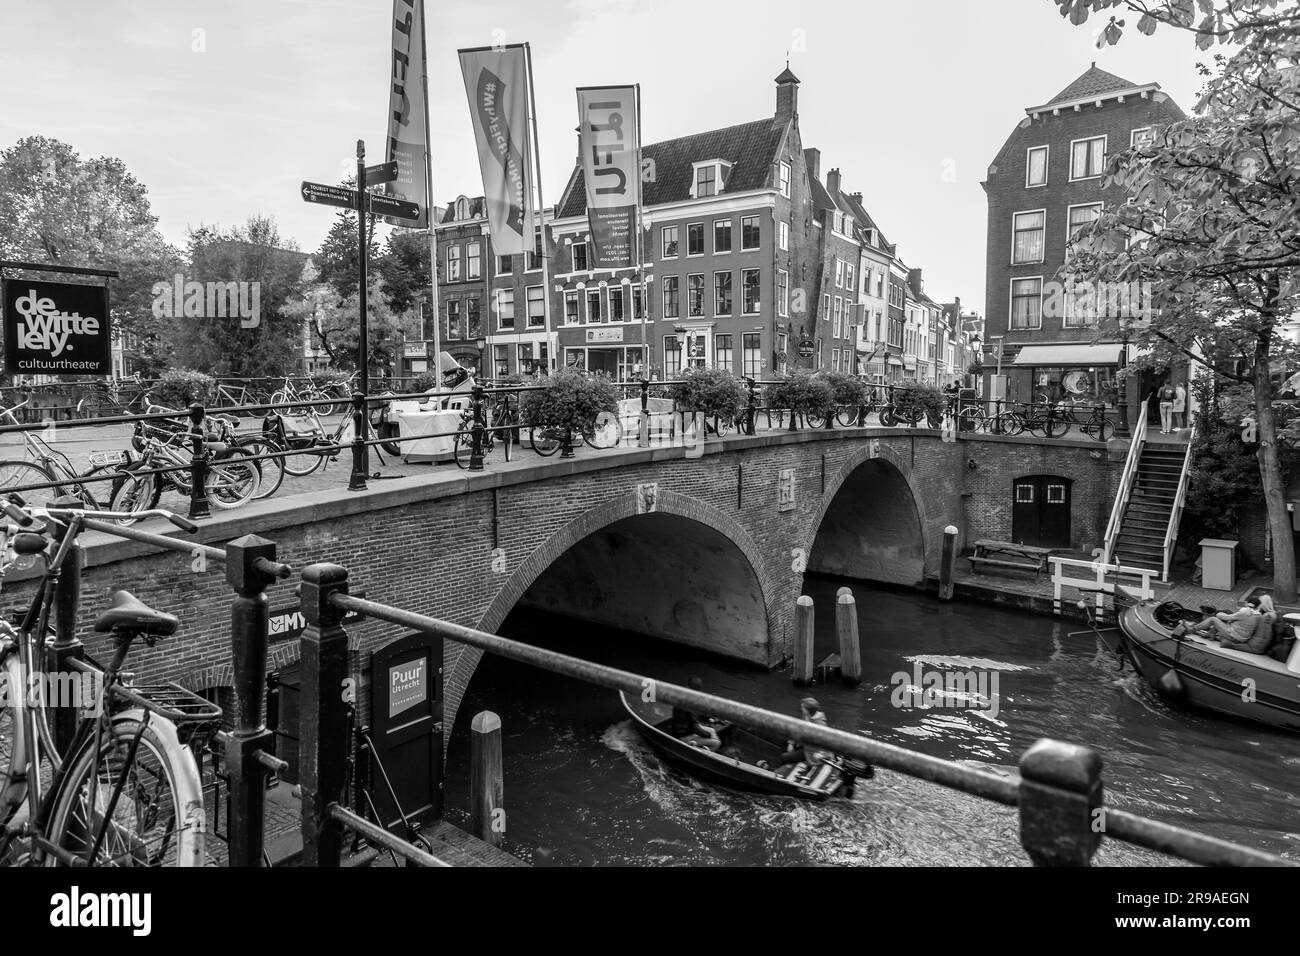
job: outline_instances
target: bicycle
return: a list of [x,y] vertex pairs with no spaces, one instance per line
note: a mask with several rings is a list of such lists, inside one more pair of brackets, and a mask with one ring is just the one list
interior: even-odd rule
[[1008,430],[1005,418],[1007,411],[998,412],[992,411],[985,405],[981,403],[967,405],[960,410],[957,417],[959,431],[975,431],[993,434],[1012,434]]
[[[217,383],[215,391],[215,404],[220,408],[220,402],[224,399],[226,406],[238,408],[249,405],[255,406],[268,404],[266,393],[261,390],[250,387],[246,381],[242,381],[237,391],[222,382]],[[252,411],[241,412],[253,417],[259,413]]]
[[[472,456],[474,416],[472,407],[462,411],[458,429],[453,438],[453,457],[457,466],[462,469],[468,468]],[[484,458],[492,452],[499,441],[504,447],[504,457],[507,462],[512,460],[511,443],[511,432],[508,426],[493,428],[490,412],[491,407],[487,407],[489,413],[482,438],[481,453]]]
[[312,410],[319,416],[328,416],[335,406],[334,397],[326,394],[309,383],[304,383],[301,389],[294,384],[290,376],[285,376],[282,386],[273,393],[270,398],[270,405],[279,406],[297,402],[317,402],[324,399],[324,403],[312,405]]
[[[149,389],[138,372],[125,379],[97,380],[91,384],[91,392],[80,399],[76,407],[76,413],[83,418],[98,418],[142,413],[151,402]],[[124,383],[129,383],[135,388],[128,393],[124,388]]]
[[[113,533],[113,526],[92,519],[124,517],[117,512],[23,508],[15,495],[0,506],[13,523],[0,527],[4,563],[0,567],[0,578],[18,562],[44,560],[45,568],[29,608],[18,627],[0,621],[0,677],[6,685],[8,727],[0,738],[0,862],[10,865],[202,866],[205,862],[205,820],[201,780],[191,747],[219,732],[221,709],[177,684],[134,685],[122,669],[131,646],[138,639],[150,646],[178,630],[178,618],[151,608],[125,590],[114,593],[111,606],[96,618],[94,630],[113,635],[112,662],[102,667],[88,656],[68,662],[79,678],[75,684],[44,672],[49,617],[57,582],[73,543],[85,527]],[[68,746],[62,752],[53,739],[48,691],[51,686],[89,688],[76,702],[84,707]],[[169,511],[151,511],[192,534],[197,527]]]
[[[345,415],[331,433],[327,436],[315,410],[307,408],[305,414],[293,416],[271,413],[263,420],[262,439],[268,451],[290,453],[280,458],[285,474],[295,477],[306,477],[338,458],[343,446],[350,445],[355,434],[352,415]],[[377,437],[396,437],[396,424],[387,422],[387,405],[372,420],[372,434]],[[378,447],[394,456],[401,455],[401,445],[395,441],[382,441]],[[378,452],[381,465],[385,464],[382,454]]]
[[[130,515],[155,510],[164,490],[174,490],[188,498],[192,491],[190,475],[191,454],[184,446],[191,439],[186,431],[137,422],[133,442],[141,456],[119,467],[120,477],[114,484],[109,506],[112,510]],[[205,434],[203,441],[206,449],[212,453],[205,480],[205,491],[210,504],[224,510],[236,508],[250,500],[259,492],[262,484],[262,468],[246,448],[231,441],[230,423],[213,416],[218,430],[213,438]],[[119,523],[130,524],[139,519],[131,518]]]
[[1082,432],[1097,441],[1106,442],[1115,434],[1115,424],[1106,415],[1104,406],[1096,405],[1088,418],[1079,424]]
[[1056,438],[1065,434],[1069,428],[1069,423],[1057,413],[1055,404],[1044,394],[1044,401],[1041,406],[1037,404],[1028,404],[1023,406],[1024,412],[1011,411],[1005,412],[1002,423],[1006,434],[1016,436],[1027,430],[1032,434],[1040,434],[1046,438]]
[[[48,506],[57,498],[69,494],[75,496],[92,509],[100,507],[98,501],[86,480],[121,465],[125,460],[123,451],[93,452],[90,457],[91,468],[84,473],[77,470],[66,455],[52,447],[40,434],[34,431],[22,431],[25,453],[31,460],[0,460],[0,493],[24,486],[45,483],[56,483],[51,488],[29,490],[24,493],[32,504],[39,507]],[[13,412],[26,405],[25,401],[9,408],[0,408],[0,420],[13,424],[20,424]]]

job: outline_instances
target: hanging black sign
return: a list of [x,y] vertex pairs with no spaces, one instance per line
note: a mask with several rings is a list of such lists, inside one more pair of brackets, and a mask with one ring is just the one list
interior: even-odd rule
[[3,309],[3,325],[5,372],[18,375],[106,375],[112,373],[109,299],[107,287],[20,279],[5,279],[0,285],[0,305]]

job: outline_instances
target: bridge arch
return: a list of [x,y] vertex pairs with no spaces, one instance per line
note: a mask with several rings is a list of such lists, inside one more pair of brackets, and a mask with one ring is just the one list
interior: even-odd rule
[[873,441],[849,455],[832,476],[828,477],[817,515],[811,525],[806,549],[808,570],[858,579],[921,586],[938,550],[935,529],[946,523],[938,502],[921,491],[910,464],[892,445]]
[[[526,557],[511,573],[475,626],[494,634],[517,605],[526,600],[529,606],[558,611],[580,611],[586,618],[766,665],[777,640],[778,617],[773,597],[777,590],[756,541],[734,517],[698,500],[659,487],[651,508],[635,493],[607,501],[560,528]],[[483,653],[479,649],[448,644],[445,676],[445,733],[452,731],[460,701]],[[638,575],[633,588],[618,588],[617,575],[635,570]],[[676,576],[693,565],[697,570],[693,577]],[[595,578],[593,568],[608,572],[602,581]],[[617,600],[605,600],[617,588]]]

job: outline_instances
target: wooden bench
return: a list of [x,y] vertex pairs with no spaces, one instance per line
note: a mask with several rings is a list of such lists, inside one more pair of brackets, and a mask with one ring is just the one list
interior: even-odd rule
[[979,540],[974,543],[974,551],[968,558],[973,573],[977,573],[981,567],[986,566],[1034,572],[1036,578],[1047,569],[1047,559],[1054,549],[1022,545],[1012,542],[989,540]]

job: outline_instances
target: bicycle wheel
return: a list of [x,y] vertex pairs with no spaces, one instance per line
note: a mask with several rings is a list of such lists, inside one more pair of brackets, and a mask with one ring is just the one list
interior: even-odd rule
[[880,408],[879,415],[880,426],[889,428],[896,427],[898,423],[897,410],[892,404],[886,404]]
[[968,407],[961,410],[958,415],[958,430],[964,432],[976,432],[982,430],[986,423],[978,408],[972,407]]
[[229,509],[238,507],[253,499],[261,485],[262,477],[259,463],[250,459],[249,451],[239,446],[231,447],[222,459],[209,464],[206,492],[210,502],[218,508]]
[[[0,461],[0,495],[7,495],[17,488],[25,485],[51,482],[56,479],[47,469],[33,462],[25,461]],[[61,494],[57,488],[44,488],[17,492],[26,504],[35,507],[47,507]]]
[[[84,858],[90,855],[97,839],[100,845],[89,863],[93,866],[165,866],[194,867],[203,866],[206,824],[200,776],[191,751],[180,743],[174,724],[154,714],[146,724],[144,711],[137,709],[115,715],[97,753],[93,734],[69,760],[67,775],[52,808],[47,838],[59,847]],[[109,807],[116,792],[117,798],[109,817]],[[51,856],[46,865],[60,865]]]
[[529,431],[529,442],[534,451],[544,457],[552,456],[560,449],[562,442],[559,434],[556,429],[548,427],[531,427]]
[[6,647],[0,669],[0,688],[3,692],[5,705],[0,708],[0,824],[7,823],[26,797],[26,768],[27,754],[25,714],[27,699],[26,688],[17,647],[11,642],[5,641]]
[[1055,438],[1063,436],[1069,429],[1069,423],[1053,414],[1042,419],[1041,423],[1041,427],[1044,437],[1049,438]]
[[[264,499],[274,494],[282,484],[285,474],[284,457],[264,458],[257,462],[261,470],[261,482],[254,496],[255,499]],[[249,435],[237,439],[236,444],[253,456],[279,453],[280,448],[270,440],[259,435]]]
[[998,416],[997,422],[1000,433],[1010,436],[1020,435],[1025,429],[1028,423],[1021,413],[1007,411]]
[[859,406],[853,405],[845,405],[836,407],[836,422],[845,428],[857,425],[858,418]]
[[289,447],[279,449],[290,453],[283,458],[285,474],[295,477],[306,477],[315,472],[325,462],[325,453],[317,450],[314,440],[308,439],[289,439]]
[[826,423],[826,415],[813,412],[804,413],[804,421],[807,427],[811,429],[819,429],[824,427]]
[[[142,462],[132,466],[124,467],[120,478],[114,482],[109,498],[109,510],[119,512],[136,513],[155,508],[162,494],[162,476],[158,474],[137,475],[133,472],[150,466]],[[117,523],[125,526],[136,523],[137,518],[116,519]]]
[[462,429],[456,433],[453,439],[453,457],[458,468],[464,469],[468,468],[472,451],[472,432]]
[[733,430],[733,421],[725,417],[718,416],[714,418],[713,426],[715,434],[719,438],[726,437]]

